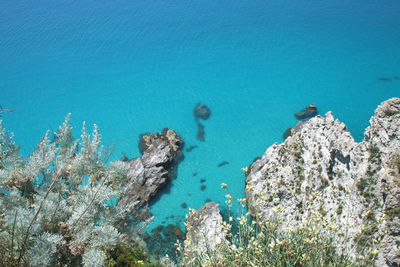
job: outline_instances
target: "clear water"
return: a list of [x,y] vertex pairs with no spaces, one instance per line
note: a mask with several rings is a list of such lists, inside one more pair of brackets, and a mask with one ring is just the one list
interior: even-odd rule
[[[281,142],[284,130],[296,124],[293,113],[314,102],[322,115],[331,109],[335,117],[346,123],[356,140],[361,140],[369,119],[378,104],[388,98],[400,95],[400,80],[382,81],[376,78],[400,76],[400,2],[396,0],[379,1],[247,0],[240,1],[214,0],[182,1],[175,0],[129,1],[14,1],[2,0],[0,6],[0,105],[17,111],[3,116],[4,126],[13,132],[25,155],[29,154],[47,129],[56,130],[67,113],[71,112],[77,137],[82,121],[98,124],[106,143],[116,142],[114,158],[120,158],[123,151],[130,157],[138,157],[138,134],[160,131],[165,127],[175,129],[185,140],[187,146],[198,145],[197,149],[185,153],[185,160],[180,164],[178,177],[150,208],[156,217],[152,227],[162,223],[181,223],[188,210],[181,207],[182,202],[197,210],[208,199],[223,203],[225,193],[219,188],[222,181],[229,185],[232,195],[244,197],[244,175],[240,168],[249,165],[256,156],[260,156],[273,142]],[[206,103],[212,109],[212,116],[205,122],[206,142],[196,140],[196,125],[191,111],[198,102]],[[200,191],[200,180],[204,178],[207,189]],[[217,167],[222,161],[229,161],[228,165]],[[175,214],[173,219],[164,218]]]

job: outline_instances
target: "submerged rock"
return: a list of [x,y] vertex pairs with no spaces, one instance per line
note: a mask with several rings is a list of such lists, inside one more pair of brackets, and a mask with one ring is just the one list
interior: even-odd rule
[[[176,261],[176,249],[175,245],[178,240],[183,241],[185,234],[178,225],[170,224],[166,226],[160,225],[155,228],[151,231],[152,235],[146,234],[143,235],[143,238],[146,243],[147,249],[151,255],[153,255],[158,259],[168,254],[171,259]],[[172,266],[171,264],[167,266]]]
[[184,151],[189,152],[190,152],[194,149],[198,147],[197,145],[193,145],[189,147]]
[[199,105],[198,103],[194,109],[194,115],[196,119],[200,118],[201,119],[206,120],[210,117],[211,113],[211,111],[205,104],[199,103]]
[[219,167],[221,167],[225,165],[228,165],[230,163],[228,161],[224,161],[220,163],[216,166]]
[[199,119],[206,120],[210,117],[211,111],[205,104],[200,103],[198,104],[197,104],[193,111],[194,113],[196,123],[198,128],[197,135],[197,139],[200,141],[205,141],[205,129],[204,125],[200,123]]
[[204,142],[205,140],[205,134],[204,125],[199,122],[197,122],[198,129],[197,134],[197,136],[196,136],[198,140]]
[[382,77],[378,77],[377,80],[382,81],[392,81],[392,78]]
[[295,117],[300,120],[308,119],[313,117],[317,115],[318,113],[316,106],[314,104],[310,104],[310,105],[299,112],[295,113]]
[[131,185],[127,190],[127,194],[121,201],[122,203],[133,202],[138,202],[139,207],[140,206],[147,202],[156,195],[158,191],[166,186],[174,172],[174,170],[177,166],[174,164],[182,154],[180,148],[183,144],[183,140],[173,130],[166,129],[165,128],[161,134],[157,133],[147,134],[141,137],[141,147],[143,151],[142,157],[133,159],[129,162],[128,180]]
[[[323,117],[317,116],[303,123],[300,130],[294,133],[281,144],[275,144],[268,148],[264,155],[250,166],[246,180],[246,198],[251,215],[256,215],[265,220],[273,213],[273,209],[278,205],[283,212],[279,215],[289,226],[304,223],[309,213],[320,214],[339,226],[335,239],[339,249],[350,251],[353,259],[366,256],[371,249],[377,249],[375,266],[400,266],[400,251],[398,247],[400,240],[400,175],[396,161],[400,162],[400,98],[393,98],[384,102],[378,107],[370,121],[370,126],[366,129],[363,142],[356,143],[345,125],[334,118],[330,111]],[[347,241],[343,240],[347,235],[351,239]],[[361,232],[362,227],[368,229]],[[377,240],[382,240],[379,244]]]

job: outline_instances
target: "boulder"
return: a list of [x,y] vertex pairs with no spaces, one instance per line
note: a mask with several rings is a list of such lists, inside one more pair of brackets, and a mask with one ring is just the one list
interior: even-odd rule
[[139,206],[141,206],[146,203],[156,195],[158,191],[166,186],[174,172],[173,167],[177,167],[173,164],[179,159],[177,157],[182,156],[180,149],[183,144],[182,140],[173,130],[165,129],[161,134],[157,133],[148,134],[141,136],[141,145],[143,152],[142,157],[133,159],[129,161],[129,170],[127,175],[129,187],[121,200],[123,203],[132,202],[137,202]]
[[192,210],[187,222],[187,228],[186,239],[184,242],[184,252],[183,261],[185,266],[192,266],[194,263],[190,261],[193,260],[195,255],[201,255],[202,258],[211,250],[217,251],[219,246],[224,246],[228,244],[226,237],[226,230],[219,208],[219,204],[213,202],[209,202],[202,206],[199,210],[195,211]]
[[295,113],[295,117],[299,120],[302,120],[311,118],[317,115],[318,113],[316,106],[314,104],[310,104],[309,106],[303,109],[299,112]]
[[210,117],[211,113],[211,111],[205,104],[199,103],[199,105],[198,103],[194,109],[194,115],[196,119],[201,119],[206,120]]

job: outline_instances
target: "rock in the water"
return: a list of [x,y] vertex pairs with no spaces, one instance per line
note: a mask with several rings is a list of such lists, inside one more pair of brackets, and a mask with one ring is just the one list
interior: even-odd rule
[[204,125],[199,122],[197,122],[198,130],[197,135],[197,139],[200,141],[204,142],[205,140],[205,134]]
[[185,239],[185,235],[183,231],[178,227],[180,226],[175,226],[173,229],[173,233],[178,239],[183,240]]
[[196,119],[199,118],[205,120],[206,120],[210,117],[211,113],[211,110],[204,104],[201,103],[197,104],[194,110],[194,115]]
[[187,207],[187,205],[184,201],[181,205],[182,208],[186,209]]
[[378,77],[377,80],[382,81],[386,81],[384,82],[388,81],[392,81],[392,79],[391,78],[383,77]]
[[316,106],[314,104],[310,104],[310,105],[299,112],[295,113],[295,117],[300,120],[307,119],[311,118],[317,115],[318,113]]
[[197,145],[193,145],[189,147],[184,151],[189,152],[190,152],[194,149],[198,147]]
[[[323,117],[317,116],[307,121],[300,130],[281,144],[275,144],[268,148],[264,155],[250,166],[246,180],[246,198],[250,213],[266,220],[272,213],[277,204],[283,212],[281,216],[289,226],[304,222],[311,213],[320,214],[339,227],[335,241],[341,249],[351,252],[350,256],[354,259],[367,255],[370,250],[377,249],[375,266],[400,266],[400,251],[398,245],[400,241],[400,176],[396,164],[400,157],[400,98],[393,98],[384,102],[378,107],[370,121],[370,126],[366,129],[363,142],[356,143],[345,125],[334,118],[330,111]],[[362,231],[363,226],[368,230]],[[350,240],[345,240],[346,235]]]
[[186,239],[184,242],[184,252],[183,261],[186,266],[191,266],[191,260],[193,260],[195,255],[205,255],[208,250],[216,250],[220,246],[226,246],[228,243],[224,231],[226,230],[223,224],[222,216],[219,211],[219,205],[213,202],[209,202],[201,207],[198,211],[192,211],[187,221],[187,228]]
[[194,114],[196,122],[198,128],[197,135],[197,139],[200,141],[205,141],[205,134],[204,125],[199,122],[199,119],[207,120],[210,116],[211,112],[209,108],[204,104],[200,104],[197,104],[194,110]]
[[201,188],[200,186],[201,191],[205,191],[206,187],[205,185],[201,185]]
[[230,163],[226,161],[222,161],[224,162],[219,163],[217,167],[221,167],[225,165],[228,165]]
[[182,140],[173,130],[165,129],[162,134],[156,133],[149,134],[141,136],[141,145],[143,152],[142,157],[133,159],[129,163],[128,181],[130,185],[125,196],[121,200],[122,203],[133,202],[138,202],[139,207],[140,206],[147,202],[156,195],[159,190],[166,186],[169,181],[171,176],[173,164],[181,153],[180,148],[184,142]]

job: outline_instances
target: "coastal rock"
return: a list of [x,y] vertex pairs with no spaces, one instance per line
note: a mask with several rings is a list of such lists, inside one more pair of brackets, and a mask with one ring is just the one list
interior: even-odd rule
[[305,121],[301,121],[297,123],[295,127],[291,128],[289,128],[284,132],[283,137],[284,140],[290,136],[294,135],[295,133],[300,132],[303,127],[307,124],[308,124],[308,122],[306,119]]
[[310,104],[310,105],[299,112],[295,113],[295,117],[300,120],[307,119],[311,118],[317,115],[318,113],[316,106],[314,104]]
[[205,104],[199,103],[199,105],[198,103],[194,109],[194,115],[196,119],[200,118],[201,119],[206,120],[210,117],[211,113],[211,111]]
[[204,205],[197,211],[192,210],[187,222],[187,228],[186,239],[184,242],[184,259],[183,259],[185,266],[192,266],[193,262],[190,261],[195,258],[194,255],[200,255],[205,256],[207,252],[216,251],[219,246],[227,245],[226,231],[221,214],[220,215],[219,205],[214,202],[209,202]]
[[124,203],[131,202],[137,202],[140,206],[147,202],[156,195],[159,190],[166,186],[173,172],[174,163],[181,154],[180,148],[183,143],[182,139],[172,130],[164,129],[162,134],[156,133],[148,134],[141,136],[141,146],[143,149],[143,154],[141,158],[136,158],[129,161],[128,184],[132,184],[127,190],[126,197],[120,200]]
[[[264,220],[272,215],[281,217],[289,226],[304,223],[310,214],[319,214],[338,226],[336,241],[339,250],[348,252],[355,259],[365,259],[369,257],[374,260],[377,266],[399,266],[400,262],[400,208],[400,173],[396,162],[400,162],[400,98],[393,98],[384,102],[378,107],[370,121],[370,126],[366,129],[363,142],[356,143],[348,131],[346,125],[334,118],[330,111],[323,117],[317,116],[307,121],[300,129],[281,144],[275,144],[268,148],[264,155],[253,163],[247,172],[245,193],[249,209],[252,215]],[[273,214],[277,206],[283,211],[281,215]],[[351,237],[346,242],[345,237]]]

